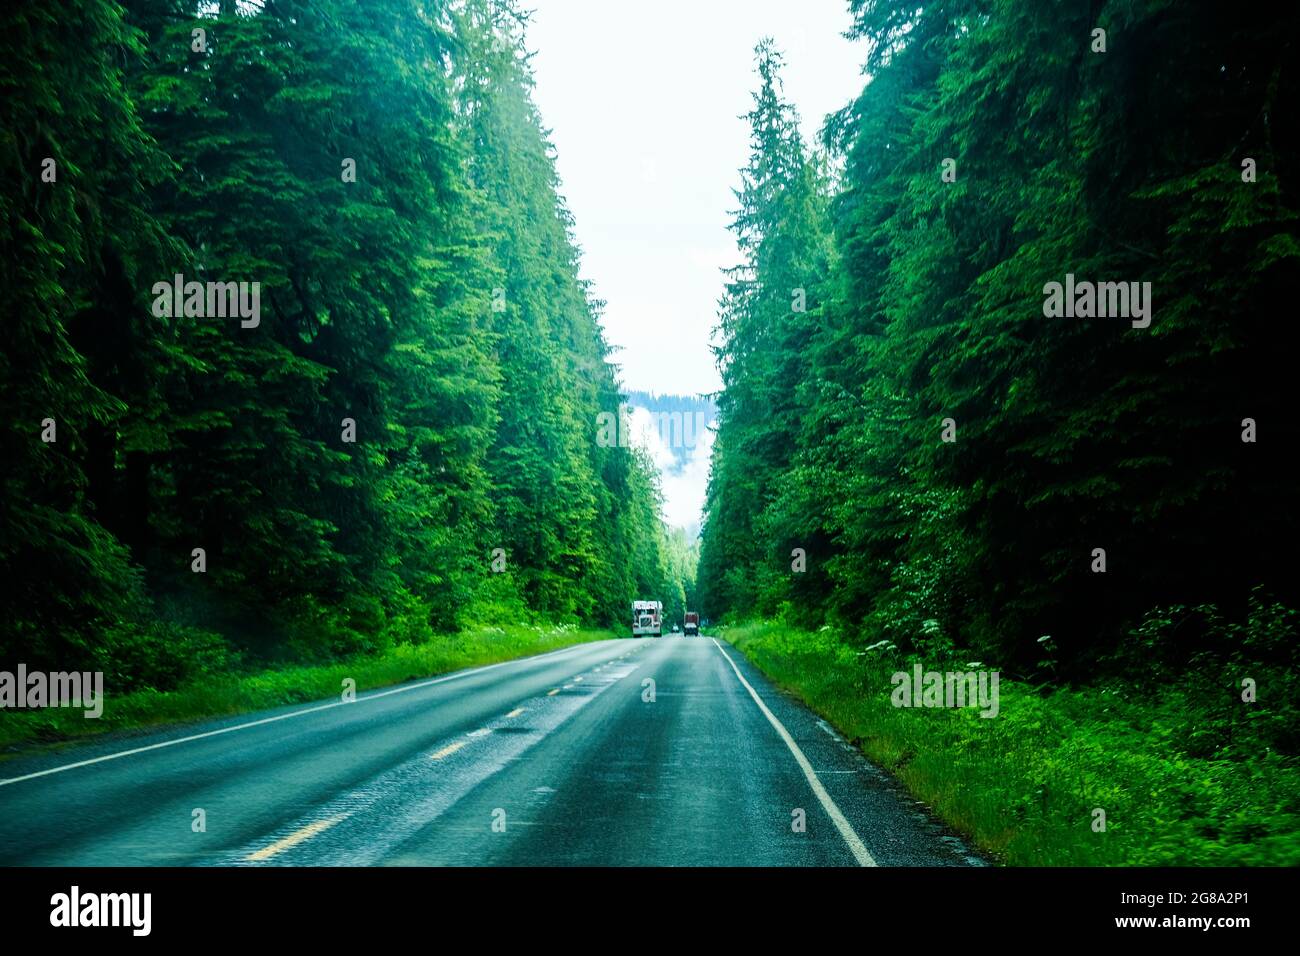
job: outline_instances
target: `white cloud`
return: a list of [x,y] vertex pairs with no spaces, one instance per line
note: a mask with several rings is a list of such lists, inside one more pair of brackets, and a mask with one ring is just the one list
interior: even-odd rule
[[630,440],[638,446],[647,449],[659,473],[664,500],[662,516],[669,525],[697,530],[701,519],[707,486],[714,434],[711,428],[685,428],[680,439],[687,442],[685,461],[680,463],[669,443],[675,439],[671,428],[645,408],[634,406],[629,411]]
[[698,528],[701,518],[706,493],[714,435],[713,430],[708,430],[696,445],[687,461],[678,472],[661,471],[664,499],[664,517],[668,524],[689,529]]

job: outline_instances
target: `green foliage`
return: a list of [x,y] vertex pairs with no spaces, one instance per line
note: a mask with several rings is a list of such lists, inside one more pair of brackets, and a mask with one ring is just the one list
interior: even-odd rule
[[[771,614],[788,600],[811,622],[829,620],[863,638],[913,646],[928,620],[973,651],[1029,673],[1038,663],[1038,637],[1053,635],[1061,680],[1090,680],[1151,607],[1210,603],[1240,611],[1260,584],[1288,606],[1300,606],[1300,585],[1290,570],[1299,533],[1287,453],[1300,439],[1300,424],[1290,407],[1288,333],[1276,317],[1289,313],[1300,233],[1294,176],[1296,116],[1279,107],[1299,92],[1285,55],[1298,30],[1295,10],[1272,17],[1230,5],[1129,0],[1088,8],[996,1],[917,5],[854,1],[855,33],[868,44],[870,82],[857,100],[827,123],[826,143],[840,176],[804,178],[821,161],[800,144],[774,78],[780,61],[760,48],[752,159],[744,170],[735,230],[747,259],[733,275],[720,314],[721,417],[704,534],[700,584],[711,615]],[[1043,286],[1071,272],[1082,281],[1151,282],[1153,313],[1149,329],[1121,319],[1053,319],[1043,315]],[[803,317],[778,300],[800,276],[817,291]],[[1253,444],[1240,440],[1245,417],[1270,431]],[[1094,25],[1110,30],[1106,54],[1088,49]],[[792,572],[790,551],[807,551],[807,572]],[[1256,183],[1241,179],[1246,156],[1259,164]],[[1097,546],[1108,553],[1105,574],[1090,567]],[[956,441],[941,441],[942,422],[955,420]]]
[[[386,655],[476,622],[621,624],[632,598],[666,589],[667,550],[652,466],[629,449],[597,445],[597,415],[622,401],[560,195],[552,151],[531,98],[523,16],[509,0],[450,2],[297,0],[189,5],[170,0],[97,1],[6,12],[2,51],[4,218],[2,395],[6,454],[0,466],[0,548],[10,581],[0,608],[0,661],[53,670],[105,669],[114,694],[141,687],[165,691],[245,662],[325,662],[360,653]],[[260,322],[156,313],[153,286],[179,274],[187,281],[260,282]],[[57,161],[57,182],[40,181],[44,157]],[[41,442],[42,419],[56,420],[57,442]],[[191,571],[193,548],[206,551],[206,573]],[[505,571],[492,569],[495,548],[506,552]],[[344,440],[344,420],[355,422],[356,442]]]
[[719,423],[706,502],[707,520],[700,560],[701,594],[710,614],[771,612],[782,598],[805,595],[780,569],[789,567],[791,544],[808,548],[803,517],[778,496],[778,483],[807,413],[807,350],[823,317],[823,288],[831,259],[825,171],[807,154],[799,134],[797,113],[781,96],[781,56],[769,39],[755,49],[760,86],[748,117],[751,127],[751,160],[743,171],[732,226],[745,261],[729,271],[717,328],[724,342],[718,358],[724,387],[718,398]]
[[[0,662],[26,650],[44,660],[85,661],[102,628],[134,618],[140,578],[127,547],[106,527],[97,511],[113,471],[113,459],[105,454],[104,436],[120,428],[134,400],[159,401],[147,371],[166,354],[167,343],[148,340],[148,314],[123,307],[167,244],[159,223],[148,214],[145,187],[161,175],[166,160],[144,132],[127,94],[123,63],[139,58],[142,45],[114,3],[57,3],[6,9],[0,82],[0,168],[7,186],[0,197],[0,402],[0,432],[0,558],[6,578],[0,605]],[[43,421],[54,420],[56,441],[42,442]],[[43,182],[46,159],[53,161],[54,182]]]
[[[719,363],[724,382],[699,571],[707,615],[777,620],[729,632],[758,665],[799,693],[948,820],[1005,861],[1023,864],[1288,864],[1300,863],[1300,699],[1295,691],[1298,521],[1289,453],[1300,441],[1300,421],[1291,409],[1289,327],[1300,237],[1296,182],[1296,73],[1288,67],[1300,14],[1205,2],[1133,0],[1077,5],[968,0],[930,5],[851,0],[856,36],[866,41],[868,85],[826,125],[827,162],[800,144],[770,44],[759,48],[753,155],[744,169],[734,229],[745,257],[721,301]],[[933,666],[978,660],[1003,675],[1000,716],[891,707],[888,676],[916,659]],[[1070,273],[1085,281],[1150,282],[1152,323],[1044,316],[1044,286]],[[807,318],[778,299],[794,284],[814,288]],[[1108,29],[1107,53],[1090,52],[1092,27]],[[1094,807],[1107,811],[1107,833],[1090,830]],[[1242,442],[1244,418],[1260,428],[1258,442]],[[1106,549],[1106,572],[1093,572],[1093,548]],[[1242,180],[1244,158],[1257,161],[1257,181]],[[792,549],[806,551],[806,571],[792,569]],[[822,164],[841,171],[834,178],[808,175]],[[954,420],[957,440],[943,441],[944,420]]]
[[[1281,640],[1296,647],[1294,612],[1261,603],[1249,620],[1221,626],[1240,638],[1245,650],[1231,674],[1202,675],[1191,671],[1165,683],[1140,679],[1095,688],[1040,690],[1001,675],[999,716],[985,720],[973,709],[896,708],[891,704],[891,674],[921,660],[928,669],[964,669],[962,658],[914,657],[885,645],[863,652],[828,626],[812,633],[773,623],[728,628],[725,635],[772,679],[794,692],[847,735],[868,757],[895,773],[910,791],[997,860],[1011,865],[1158,866],[1300,865],[1300,768],[1296,764],[1294,683],[1253,655]],[[1261,673],[1273,697],[1244,705],[1231,676]],[[1093,831],[1093,809],[1106,811],[1106,832]],[[1155,631],[1167,631],[1169,618],[1151,624]],[[1283,735],[1266,740],[1275,728]]]

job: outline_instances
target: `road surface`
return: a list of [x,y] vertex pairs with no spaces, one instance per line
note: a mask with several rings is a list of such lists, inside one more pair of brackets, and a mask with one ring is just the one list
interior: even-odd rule
[[66,748],[0,762],[0,865],[611,865],[978,865],[981,861],[805,707],[777,691],[738,651],[708,637],[609,640],[362,694],[353,702],[327,701]]

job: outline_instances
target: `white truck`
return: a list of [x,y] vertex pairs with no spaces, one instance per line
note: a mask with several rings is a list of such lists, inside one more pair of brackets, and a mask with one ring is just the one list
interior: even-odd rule
[[649,635],[659,637],[662,632],[662,618],[663,606],[661,601],[632,601],[632,636],[637,637]]

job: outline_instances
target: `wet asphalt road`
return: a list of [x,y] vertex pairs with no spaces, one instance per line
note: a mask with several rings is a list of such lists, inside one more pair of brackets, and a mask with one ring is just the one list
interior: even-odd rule
[[[708,637],[609,640],[363,694],[354,703],[320,702],[52,751],[0,762],[0,865],[349,865],[742,865],[746,866],[977,865],[980,861],[900,789],[802,705],[777,691],[739,652]],[[207,829],[195,833],[196,810],[201,810]]]

